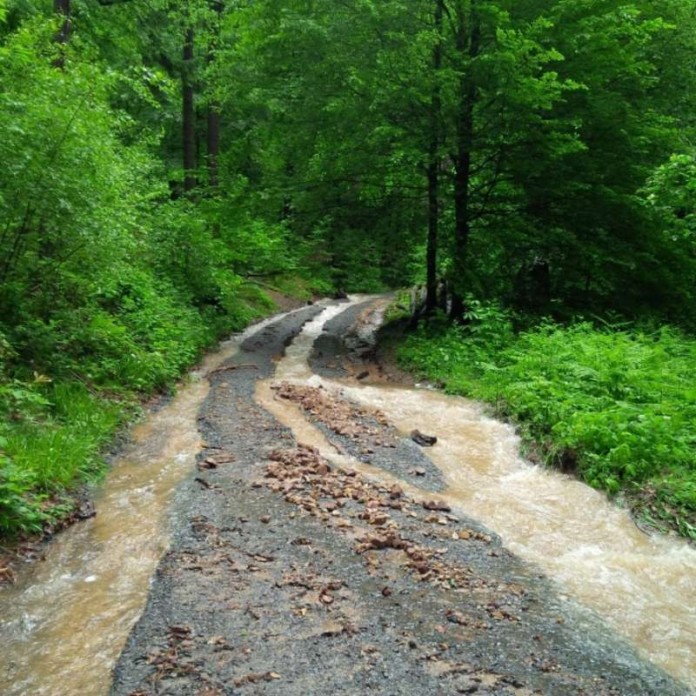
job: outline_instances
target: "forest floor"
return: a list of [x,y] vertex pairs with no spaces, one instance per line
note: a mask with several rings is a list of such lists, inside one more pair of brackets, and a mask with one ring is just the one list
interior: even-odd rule
[[[277,384],[276,398],[301,407],[308,419],[320,427],[338,452],[371,451],[370,464],[404,480],[404,488],[420,490],[418,495],[408,494],[398,484],[385,485],[348,468],[339,468],[299,441],[253,398],[258,380],[273,377],[275,362],[305,323],[322,310],[314,305],[293,313],[248,338],[239,353],[210,375],[211,391],[198,417],[205,444],[196,470],[182,486],[175,501],[173,542],[156,572],[147,606],[114,670],[113,696],[253,694],[315,695],[352,694],[564,694],[658,696],[685,694],[689,691],[646,662],[598,620],[561,599],[552,583],[504,548],[496,534],[437,500],[444,481],[425,453],[380,415],[311,385]],[[320,375],[354,375],[355,379],[388,379],[390,369],[370,363],[370,347],[353,328],[361,312],[353,307],[329,322],[312,355],[311,366]]]

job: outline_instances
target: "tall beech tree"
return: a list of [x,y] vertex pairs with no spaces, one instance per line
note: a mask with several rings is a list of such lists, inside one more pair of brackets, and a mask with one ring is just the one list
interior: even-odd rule
[[197,186],[197,177],[196,173],[197,165],[196,120],[195,97],[195,60],[194,43],[195,31],[189,20],[184,30],[181,73],[182,79],[182,139],[184,182],[184,191],[190,192]]
[[451,285],[452,289],[451,316],[456,320],[462,320],[465,308],[464,295],[466,289],[465,280],[468,274],[467,260],[471,223],[471,204],[473,177],[473,159],[476,154],[475,148],[476,126],[474,121],[476,104],[479,92],[475,77],[476,63],[481,53],[482,29],[478,3],[474,0],[467,2],[457,2],[454,8],[454,41],[458,63],[458,78],[455,115],[456,119],[453,159],[454,163],[454,207],[455,221]]
[[435,35],[432,61],[433,81],[430,108],[430,121],[429,126],[430,134],[428,170],[427,174],[428,184],[428,230],[426,254],[426,292],[425,309],[427,314],[432,314],[438,305],[438,266],[437,262],[439,238],[440,214],[440,170],[442,161],[440,152],[442,108],[442,89],[440,83],[440,72],[442,68],[443,49],[442,40],[444,7],[443,0],[433,0],[433,26]]
[[[221,111],[219,102],[216,97],[210,97],[207,109],[207,152],[208,186],[214,193],[219,185],[220,130],[221,126]],[[211,4],[212,16],[208,49],[207,62],[209,70],[216,60],[216,54],[220,47],[220,26],[224,5],[223,0],[212,0]]]

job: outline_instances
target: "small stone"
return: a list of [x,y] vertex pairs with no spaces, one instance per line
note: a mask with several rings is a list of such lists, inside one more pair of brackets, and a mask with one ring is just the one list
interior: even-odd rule
[[430,447],[434,446],[437,442],[437,437],[424,434],[417,430],[413,430],[411,433],[411,438],[414,442],[420,446],[425,447]]
[[432,511],[450,512],[451,508],[448,504],[442,501],[434,500],[426,500],[422,502],[422,507],[427,510]]
[[473,680],[469,676],[465,676],[460,678],[456,684],[457,693],[464,694],[469,694],[476,693],[479,689],[480,685]]

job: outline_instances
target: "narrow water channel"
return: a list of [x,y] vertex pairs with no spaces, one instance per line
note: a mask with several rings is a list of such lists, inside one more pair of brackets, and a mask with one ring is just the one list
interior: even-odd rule
[[111,671],[129,632],[144,607],[151,577],[168,544],[167,512],[175,486],[191,471],[201,444],[197,426],[198,410],[208,392],[207,373],[236,352],[241,341],[278,317],[256,325],[222,345],[218,351],[210,355],[178,391],[174,399],[134,428],[131,442],[113,464],[95,499],[97,516],[64,531],[46,546],[45,559],[22,571],[18,584],[0,588],[0,693],[4,696],[97,696],[109,691]]
[[[299,441],[318,447],[326,458],[345,465],[349,460],[337,454],[319,431],[308,423],[297,408],[274,400],[271,383],[286,380],[340,389],[345,396],[362,404],[381,409],[404,436],[415,428],[438,436],[438,444],[427,453],[444,474],[448,487],[444,495],[453,507],[483,523],[500,535],[508,548],[558,582],[561,592],[601,615],[619,634],[631,641],[644,656],[696,690],[696,551],[680,540],[648,536],[638,530],[627,513],[608,502],[604,495],[565,475],[529,464],[519,456],[519,440],[511,427],[486,416],[481,404],[426,389],[378,385],[362,385],[351,381],[329,380],[313,375],[307,363],[312,344],[336,310],[331,308],[308,324],[277,367],[275,379],[258,385],[257,400],[293,431]],[[369,465],[357,465],[364,473],[390,481],[394,478]]]

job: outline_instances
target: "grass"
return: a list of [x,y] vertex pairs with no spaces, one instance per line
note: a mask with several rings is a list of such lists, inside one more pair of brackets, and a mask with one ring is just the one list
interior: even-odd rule
[[58,354],[54,362],[62,367],[51,377],[35,373],[33,378],[12,376],[3,367],[3,357],[14,359],[11,348],[0,332],[0,539],[7,539],[29,533],[38,533],[70,515],[75,508],[71,497],[83,484],[98,480],[106,469],[103,453],[119,430],[132,420],[139,409],[140,400],[156,391],[173,389],[177,380],[218,336],[243,327],[255,319],[273,313],[274,305],[256,286],[243,284],[238,290],[234,310],[216,318],[218,323],[213,330],[200,315],[189,310],[144,317],[150,322],[141,341],[135,329],[108,317],[85,324],[87,336],[78,345],[84,354],[77,359],[68,353]]
[[52,414],[38,422],[29,421],[11,429],[6,439],[5,450],[20,470],[31,473],[32,486],[37,492],[46,494],[55,493],[74,484],[76,480],[84,480],[98,473],[101,468],[100,452],[117,428],[123,423],[126,412],[124,405],[92,395],[81,383],[58,383],[51,391],[50,399],[52,406]]
[[528,447],[545,463],[572,471],[588,483],[613,495],[622,495],[641,517],[657,526],[674,528],[685,537],[696,538],[696,384],[694,376],[696,341],[671,327],[649,330],[632,327],[612,327],[585,322],[565,326],[547,322],[515,333],[511,316],[497,307],[474,304],[469,326],[453,328],[438,323],[409,336],[398,350],[400,364],[424,377],[441,383],[450,393],[461,394],[489,402],[498,414],[516,422]]
[[11,421],[3,423],[0,441],[0,536],[10,537],[19,533],[40,532],[45,525],[54,524],[61,516],[71,513],[74,505],[66,504],[66,493],[81,483],[97,480],[104,471],[103,449],[137,406],[134,398],[118,401],[93,394],[80,382],[61,382],[40,387],[44,394],[44,407],[25,414],[13,413]]

